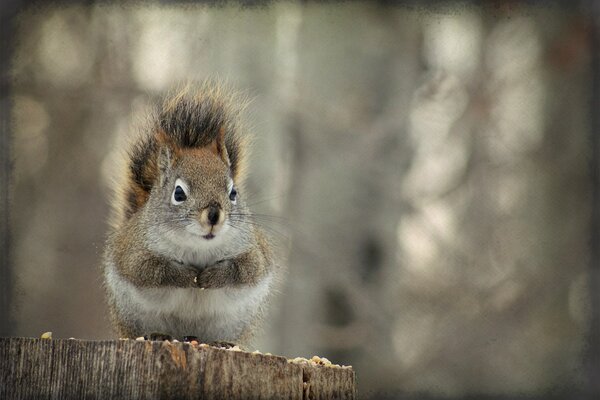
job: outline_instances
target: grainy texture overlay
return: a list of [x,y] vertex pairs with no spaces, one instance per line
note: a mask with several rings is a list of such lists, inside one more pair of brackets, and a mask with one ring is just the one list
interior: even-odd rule
[[20,338],[0,338],[0,398],[21,399],[122,399],[187,398],[268,399],[274,398],[297,399],[355,399],[355,372],[350,368],[316,366],[308,364],[295,364],[282,357],[190,345],[186,343],[124,340],[114,341],[56,340]]
[[15,167],[0,174],[11,187],[0,185],[0,216],[10,193],[10,230],[0,221],[0,237],[11,237],[0,257],[0,308],[10,311],[11,323],[0,315],[0,336],[38,337],[41,332],[53,331],[55,337],[112,338],[100,277],[100,265],[119,150],[140,132],[151,107],[170,89],[186,80],[221,79],[250,101],[241,120],[253,139],[246,190],[238,191],[255,214],[254,219],[277,243],[286,277],[265,318],[264,334],[257,335],[256,348],[290,357],[316,354],[353,366],[359,379],[361,397],[372,400],[418,398],[547,398],[558,389],[575,398],[572,391],[600,391],[598,350],[600,257],[600,96],[600,1],[575,1],[313,2],[281,1],[248,8],[239,2],[147,2],[47,1],[1,0],[0,14],[17,3],[22,11],[0,21],[0,41],[12,50],[0,54],[0,69],[6,68],[3,116],[0,120],[0,168]]

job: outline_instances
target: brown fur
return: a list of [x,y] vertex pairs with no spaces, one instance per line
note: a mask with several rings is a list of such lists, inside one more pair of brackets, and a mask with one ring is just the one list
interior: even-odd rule
[[177,156],[182,151],[208,148],[228,163],[235,183],[241,187],[245,179],[246,149],[249,145],[249,138],[239,120],[239,115],[245,106],[245,101],[238,96],[225,93],[221,86],[207,82],[200,84],[188,84],[165,98],[161,106],[157,107],[150,122],[148,131],[131,143],[126,155],[128,161],[127,172],[124,182],[117,182],[117,188],[111,221],[113,228],[118,229],[122,223],[129,219],[147,202],[149,194],[159,175],[157,161],[161,146],[167,145]]
[[[138,288],[187,288],[210,289],[256,287],[275,269],[270,245],[264,234],[252,221],[246,220],[249,213],[241,201],[231,201],[228,189],[232,179],[237,189],[243,184],[245,151],[248,141],[237,121],[239,109],[233,107],[232,98],[223,94],[219,88],[205,84],[200,86],[188,86],[165,100],[154,118],[150,129],[128,149],[126,178],[117,184],[118,196],[114,202],[113,227],[106,247],[105,258],[108,295],[113,323],[121,337],[135,337],[147,334],[142,327],[148,319],[139,319],[135,310],[128,305],[130,289],[124,291],[118,287],[119,279]],[[217,255],[211,254],[207,261],[187,248],[176,247],[181,240],[190,240],[182,221],[192,221],[218,235],[219,224],[224,224],[225,215],[231,215],[238,220],[229,219],[229,236],[223,236]],[[253,313],[239,322],[247,324],[235,339],[246,341],[251,337],[262,316],[263,303]],[[176,185],[188,186],[185,201],[170,203]],[[217,207],[220,213],[218,222],[206,226],[207,210]],[[195,249],[202,236],[195,236],[190,248]],[[225,337],[216,339],[231,339],[232,332],[223,332]],[[164,236],[175,233],[175,239]],[[181,178],[185,183],[174,183]]]

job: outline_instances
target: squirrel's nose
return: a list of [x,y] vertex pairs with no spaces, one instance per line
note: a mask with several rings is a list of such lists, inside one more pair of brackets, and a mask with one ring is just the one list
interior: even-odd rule
[[199,221],[205,230],[206,229],[218,231],[220,227],[223,223],[225,219],[225,213],[217,202],[210,202],[207,207],[203,208],[199,217]]
[[210,207],[209,205],[208,211],[207,218],[210,224],[214,226],[215,225],[219,222],[220,212],[219,208],[215,206],[211,205]]

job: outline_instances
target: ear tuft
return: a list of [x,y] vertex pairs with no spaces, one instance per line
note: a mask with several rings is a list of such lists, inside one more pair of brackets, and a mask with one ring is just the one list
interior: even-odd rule
[[173,164],[173,157],[171,149],[166,145],[161,145],[159,149],[158,158],[157,162],[161,175],[164,175],[170,168]]
[[159,174],[159,178],[162,186],[164,177],[169,169],[174,165],[175,159],[177,155],[176,148],[172,141],[164,131],[161,130],[156,133],[156,141],[158,148],[157,161],[157,165]]
[[230,167],[230,162],[225,143],[225,127],[221,127],[218,132],[214,140],[213,140],[207,145],[207,149],[212,152],[218,156]]

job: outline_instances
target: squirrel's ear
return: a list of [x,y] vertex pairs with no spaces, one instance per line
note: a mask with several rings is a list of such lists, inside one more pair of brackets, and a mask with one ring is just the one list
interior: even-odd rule
[[156,164],[158,168],[159,178],[162,186],[162,183],[167,171],[171,168],[174,162],[174,153],[173,146],[170,140],[164,132],[160,131],[156,134],[156,138],[158,149],[157,160]]
[[229,166],[230,164],[229,158],[225,144],[225,128],[221,127],[214,140],[208,144],[207,148],[212,152],[217,155]]
[[172,165],[172,160],[173,158],[172,151],[168,145],[160,145],[158,155],[157,164],[161,175],[164,175],[167,171]]

